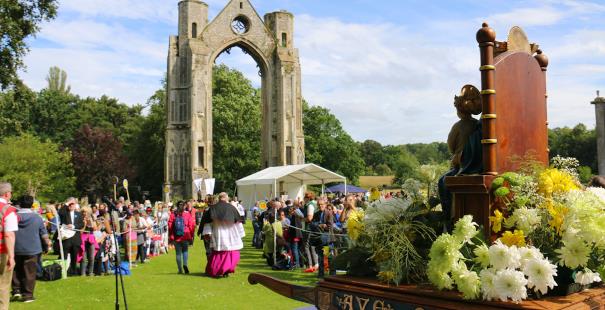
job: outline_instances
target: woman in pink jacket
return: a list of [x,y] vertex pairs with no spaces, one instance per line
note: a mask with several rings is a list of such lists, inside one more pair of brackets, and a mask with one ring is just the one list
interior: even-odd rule
[[195,219],[191,217],[190,212],[184,212],[184,204],[181,200],[177,205],[177,210],[171,214],[168,223],[170,241],[175,245],[176,255],[176,260],[179,274],[186,273],[184,274],[189,274],[188,263],[188,250],[189,246],[192,242],[195,229]]

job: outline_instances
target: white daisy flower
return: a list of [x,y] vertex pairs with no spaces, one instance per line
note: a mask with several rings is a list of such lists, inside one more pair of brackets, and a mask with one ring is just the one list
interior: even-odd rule
[[489,249],[489,254],[490,264],[496,269],[512,268],[514,269],[520,266],[521,260],[520,254],[516,246],[509,247],[505,245],[498,239]]
[[497,272],[493,280],[494,286],[496,290],[496,296],[502,301],[506,301],[509,297],[513,302],[517,303],[527,298],[527,291],[526,286],[528,282],[523,273],[514,269],[510,268],[506,268]]
[[577,283],[583,285],[587,285],[596,282],[601,282],[601,279],[599,274],[591,271],[590,269],[586,268],[584,270],[580,271],[577,272],[575,276],[575,283]]
[[557,275],[557,266],[551,263],[546,259],[530,259],[526,264],[524,270],[523,268],[523,272],[527,277],[528,283],[527,285],[529,289],[533,288],[535,292],[539,292],[542,294],[546,294],[549,288],[551,289],[558,285],[553,278]]

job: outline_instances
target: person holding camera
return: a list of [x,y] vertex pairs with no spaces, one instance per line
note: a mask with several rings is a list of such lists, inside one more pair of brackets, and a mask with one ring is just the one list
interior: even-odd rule
[[77,202],[75,198],[71,197],[66,201],[66,205],[59,211],[59,215],[61,226],[61,231],[64,256],[70,255],[70,265],[68,269],[68,276],[75,276],[79,275],[77,268],[77,255],[80,249],[82,243],[80,230],[82,230],[84,226],[83,218],[80,212],[76,210]]

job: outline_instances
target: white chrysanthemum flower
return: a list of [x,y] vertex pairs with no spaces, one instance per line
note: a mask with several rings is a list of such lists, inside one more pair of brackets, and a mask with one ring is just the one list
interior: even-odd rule
[[452,235],[456,238],[462,242],[468,242],[480,232],[477,229],[478,224],[474,223],[472,215],[465,215],[455,223],[454,228]]
[[589,246],[585,242],[581,240],[577,240],[569,239],[566,243],[564,240],[564,245],[559,249],[555,250],[555,252],[559,253],[559,264],[573,269],[578,267],[585,266],[589,259],[589,255],[591,251]]
[[584,270],[580,271],[577,272],[575,276],[575,283],[577,283],[583,285],[587,285],[596,282],[601,282],[601,279],[599,274],[591,271],[590,269],[586,268]]
[[532,208],[528,208],[524,206],[514,210],[512,215],[505,221],[505,226],[509,228],[515,227],[515,228],[523,231],[526,235],[534,231],[535,227],[539,225],[541,221],[541,218],[538,213],[538,209]]
[[456,238],[446,233],[439,236],[432,244],[429,254],[430,261],[429,268],[446,273],[455,267],[456,262],[463,257],[459,250],[462,245]]
[[597,187],[588,187],[586,190],[592,193],[596,196],[605,204],[605,188]]
[[529,289],[533,288],[535,292],[539,292],[542,294],[546,294],[549,288],[551,289],[558,285],[553,278],[557,275],[557,266],[551,263],[546,259],[530,259],[526,264],[524,270],[523,268],[523,272],[527,277],[528,283],[527,285]]
[[462,270],[464,271],[454,273],[453,276],[454,281],[457,287],[458,291],[462,292],[464,299],[478,299],[481,287],[481,282],[476,272],[467,270]]
[[498,239],[489,249],[489,254],[490,264],[496,269],[513,268],[518,268],[520,265],[520,255],[518,250],[516,246],[509,247],[501,243]]
[[521,262],[520,260],[521,269],[523,269],[526,265],[528,261],[536,259],[543,259],[544,257],[540,250],[532,246],[527,246],[529,247],[522,247],[518,248],[518,249],[520,256]]
[[495,275],[495,271],[493,268],[491,268],[480,270],[481,291],[484,299],[489,301],[497,298],[497,293],[494,282]]
[[509,297],[513,302],[517,303],[527,298],[527,291],[526,286],[528,282],[523,273],[511,268],[506,269],[497,271],[495,276],[493,280],[494,286],[496,290],[496,296],[502,301],[506,301]]
[[476,255],[473,259],[475,262],[480,264],[482,268],[486,268],[490,265],[489,248],[484,244],[482,244],[474,249],[473,252]]
[[429,266],[428,271],[427,269],[427,274],[429,281],[439,289],[448,289],[448,290],[453,288],[453,282],[450,276],[446,273],[440,271]]

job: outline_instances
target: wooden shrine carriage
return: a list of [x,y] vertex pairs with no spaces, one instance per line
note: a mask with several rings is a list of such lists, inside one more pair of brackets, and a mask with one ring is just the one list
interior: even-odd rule
[[[446,177],[445,183],[453,195],[453,218],[457,219],[467,214],[472,214],[476,222],[483,225],[488,237],[490,206],[494,199],[490,191],[492,181],[498,174],[516,169],[518,164],[514,159],[531,155],[533,159],[544,164],[548,165],[548,142],[546,100],[546,69],[549,61],[536,44],[530,44],[524,32],[519,27],[512,27],[507,42],[497,42],[494,30],[484,23],[477,33],[481,57],[481,85],[482,107],[481,119],[482,129],[482,152],[483,174]],[[605,309],[605,288],[597,288],[566,296],[548,297],[538,300],[527,300],[520,303],[499,302],[464,301],[459,293],[451,291],[436,291],[430,287],[415,285],[404,285],[394,286],[381,283],[375,279],[358,278],[347,276],[328,276],[313,287],[293,285],[265,275],[255,273],[249,276],[249,282],[253,284],[259,283],[286,297],[316,305],[318,309],[515,309]]]

